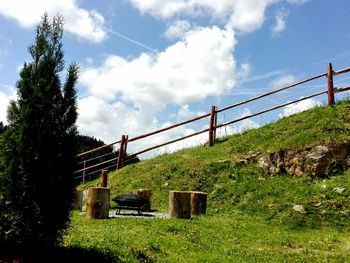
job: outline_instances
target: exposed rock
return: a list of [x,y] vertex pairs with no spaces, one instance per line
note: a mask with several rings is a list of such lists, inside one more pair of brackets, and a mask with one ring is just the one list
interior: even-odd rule
[[248,155],[246,155],[240,156],[240,158],[237,162],[236,160],[236,165],[243,166],[241,165],[246,165],[250,163],[254,163],[256,162],[259,155],[258,153],[253,153],[251,150]]
[[305,213],[305,210],[303,205],[294,205],[293,208],[293,210],[299,213]]
[[281,150],[277,152],[268,154],[268,156],[261,156],[258,158],[254,157],[257,161],[258,166],[268,173],[275,174],[287,173],[294,176],[300,176],[306,173],[310,174],[316,177],[321,177],[328,176],[340,170],[350,168],[350,142],[343,142],[343,143],[323,145],[312,147],[308,147],[301,150]]
[[334,192],[340,194],[344,192],[345,190],[345,188],[337,187],[335,189],[334,187]]

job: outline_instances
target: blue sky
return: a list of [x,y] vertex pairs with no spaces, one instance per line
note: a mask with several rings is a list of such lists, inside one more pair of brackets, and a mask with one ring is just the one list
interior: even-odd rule
[[[94,136],[108,142],[118,140],[122,134],[137,135],[210,111],[211,105],[223,107],[310,76],[325,72],[327,63],[332,62],[335,70],[350,66],[350,30],[348,26],[348,14],[350,10],[350,2],[346,0],[190,0],[123,0],[117,1],[37,0],[33,1],[17,0],[0,0],[0,121],[6,122],[6,110],[9,100],[15,98],[15,84],[24,61],[31,61],[26,48],[34,39],[36,26],[45,10],[51,15],[61,13],[65,18],[64,48],[67,65],[73,61],[79,63],[81,68],[78,89],[79,112],[78,125],[80,133]],[[219,122],[226,121],[324,89],[326,85],[326,78],[262,101],[244,106],[219,115]],[[230,134],[245,128],[257,127],[265,123],[327,101],[323,96],[220,130],[219,135]],[[206,120],[193,125],[189,125],[150,139],[137,146],[131,146],[131,150],[194,132],[208,125]],[[171,150],[205,141],[205,136],[167,148]],[[336,77],[336,87],[350,83],[346,74]]]

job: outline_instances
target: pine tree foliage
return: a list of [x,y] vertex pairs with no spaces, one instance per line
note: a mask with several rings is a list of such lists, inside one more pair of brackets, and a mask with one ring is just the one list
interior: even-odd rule
[[76,94],[75,87],[78,77],[78,65],[72,64],[68,67],[64,85],[60,77],[65,65],[62,42],[63,30],[63,20],[61,16],[55,16],[51,23],[46,13],[37,27],[35,42],[27,48],[33,61],[29,63],[25,63],[20,73],[20,77],[17,83],[17,90],[18,99],[11,102],[8,111],[8,128],[4,135],[3,145],[4,169],[0,184],[0,242],[18,246],[43,245],[55,245],[59,243],[69,223],[69,213],[74,190],[72,173],[75,167],[76,141],[77,130],[75,125],[77,114]]

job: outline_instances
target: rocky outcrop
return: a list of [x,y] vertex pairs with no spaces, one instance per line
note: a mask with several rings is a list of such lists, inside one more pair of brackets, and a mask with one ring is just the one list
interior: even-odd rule
[[242,158],[237,164],[243,164],[249,162],[255,162],[268,173],[275,174],[287,173],[293,176],[300,176],[304,174],[310,174],[315,177],[323,177],[331,175],[339,171],[347,169],[350,167],[350,142],[343,142],[339,143],[332,143],[305,148],[301,150],[283,150],[267,155],[263,155],[247,157]]

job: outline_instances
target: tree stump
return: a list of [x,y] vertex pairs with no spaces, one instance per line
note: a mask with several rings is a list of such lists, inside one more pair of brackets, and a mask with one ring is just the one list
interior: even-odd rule
[[87,218],[94,219],[100,219],[107,218],[109,217],[110,195],[110,188],[97,187],[93,187],[88,189],[87,199],[86,214]]
[[187,219],[191,218],[190,192],[186,191],[170,191],[169,194],[169,217],[172,218],[183,218]]
[[142,207],[141,211],[146,212],[150,212],[151,210],[151,190],[149,189],[135,189],[134,191],[133,189],[133,194],[141,197],[147,200],[147,204]]
[[76,190],[74,194],[74,198],[72,206],[73,210],[82,210],[83,202],[83,190]]
[[207,193],[203,192],[198,192],[193,191],[189,192],[191,193],[191,216],[195,216],[202,215],[206,214],[207,198]]

